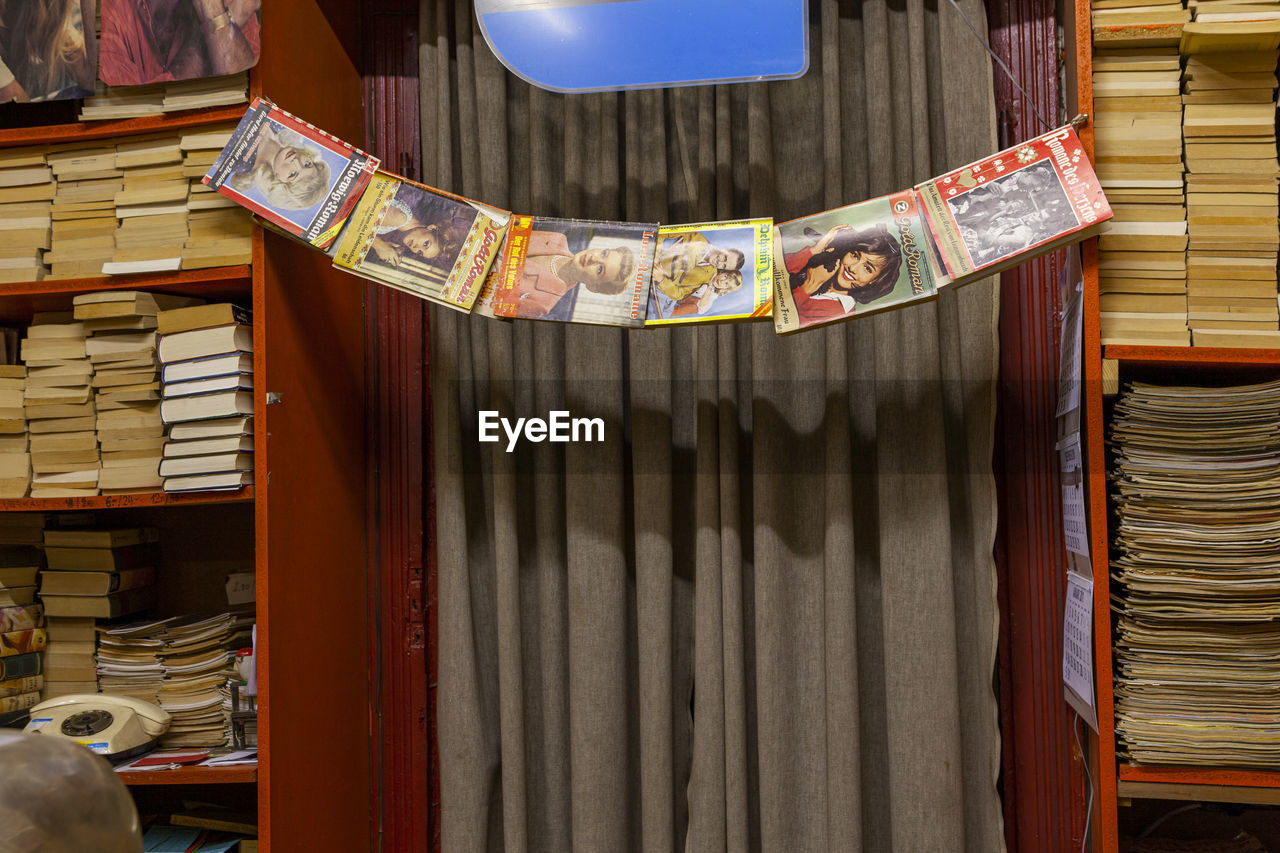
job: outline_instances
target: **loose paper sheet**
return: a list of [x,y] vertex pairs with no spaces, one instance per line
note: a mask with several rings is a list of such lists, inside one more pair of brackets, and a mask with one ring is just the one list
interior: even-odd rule
[[1092,662],[1092,628],[1093,584],[1091,579],[1069,570],[1066,574],[1067,590],[1064,616],[1063,667],[1064,692],[1068,701],[1080,715],[1096,732],[1098,728],[1094,699],[1094,682]]
[[1068,551],[1088,559],[1089,555],[1085,499],[1083,461],[1079,433],[1071,433],[1057,445],[1060,452],[1064,540]]

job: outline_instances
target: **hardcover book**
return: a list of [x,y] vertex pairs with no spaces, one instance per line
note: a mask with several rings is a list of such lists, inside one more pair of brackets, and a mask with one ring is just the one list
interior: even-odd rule
[[558,219],[522,216],[513,217],[504,251],[501,274],[490,306],[495,316],[642,328],[646,321],[652,264],[658,229],[657,224]]
[[229,141],[202,181],[297,239],[323,250],[333,243],[347,217],[351,214],[378,166],[379,160],[303,121],[258,96],[253,101]]
[[44,684],[44,678],[41,674],[0,681],[0,698],[6,698],[32,692],[39,692]]
[[40,693],[38,690],[6,697],[0,697],[0,713],[5,713],[32,708],[40,702]]
[[660,226],[653,266],[646,326],[696,322],[719,322],[771,317],[773,262],[772,219],[765,218],[742,221]]
[[469,312],[501,245],[509,217],[509,213],[381,171],[376,174],[354,212],[334,256],[334,266],[460,311]]
[[38,651],[10,656],[0,657],[0,682],[40,675],[43,671],[43,656]]
[[0,657],[6,657],[40,651],[44,650],[47,644],[47,635],[44,628],[29,628],[21,630],[0,633]]
[[938,275],[932,263],[924,224],[914,191],[907,190],[777,225],[774,230],[774,325],[779,335],[936,297]]
[[43,607],[39,604],[32,604],[24,606],[0,607],[0,633],[25,630],[44,626]]
[[961,284],[1037,257],[1067,243],[1079,241],[1096,233],[1113,214],[1100,184],[1073,128],[1068,125],[917,186],[923,211],[939,253],[954,284]]

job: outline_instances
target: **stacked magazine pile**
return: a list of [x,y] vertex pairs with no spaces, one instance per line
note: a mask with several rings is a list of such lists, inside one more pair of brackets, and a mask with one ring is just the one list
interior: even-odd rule
[[1244,387],[1200,388],[1132,384],[1117,403],[1112,435],[1116,453],[1112,472],[1118,526],[1112,570],[1117,627],[1115,641],[1115,699],[1118,751],[1134,763],[1280,767],[1280,742],[1274,735],[1280,712],[1280,451],[1280,381]]
[[155,703],[164,677],[164,669],[160,657],[164,642],[159,638],[168,620],[151,620],[112,627],[99,627],[96,659],[99,689],[104,693],[127,696]]
[[158,704],[172,715],[172,724],[160,740],[163,747],[221,746],[226,742],[229,713],[223,706],[222,690],[234,672],[235,652],[248,641],[253,622],[253,615],[225,613],[204,619],[172,622],[164,626],[162,659],[164,668],[164,679],[158,694]]

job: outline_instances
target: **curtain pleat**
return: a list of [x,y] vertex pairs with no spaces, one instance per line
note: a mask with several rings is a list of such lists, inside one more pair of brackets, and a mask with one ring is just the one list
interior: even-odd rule
[[[998,793],[999,739],[992,680],[996,646],[993,451],[996,285],[984,281],[927,303],[784,339],[763,324],[637,331],[531,322],[503,323],[432,308],[430,341],[439,585],[439,731],[444,850],[489,851],[994,851],[1003,849]],[[815,0],[810,7],[810,70],[794,81],[566,96],[535,89],[507,72],[489,50],[466,1],[423,0],[420,63],[424,181],[521,213],[673,223],[767,215],[783,221],[896,190],[991,152],[995,139],[989,61],[953,8],[928,0]],[[604,421],[604,443],[478,443],[478,411],[494,410],[511,419],[562,411]],[[985,18],[978,0],[960,2],[980,28]]]

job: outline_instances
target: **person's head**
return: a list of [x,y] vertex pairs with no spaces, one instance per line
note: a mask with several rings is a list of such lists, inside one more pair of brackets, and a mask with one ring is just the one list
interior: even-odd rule
[[24,853],[37,850],[47,853],[143,853],[139,819],[131,797],[106,760],[68,740],[25,733],[10,729],[0,729],[0,810],[0,853]]
[[725,249],[712,245],[706,251],[705,258],[708,263],[721,270],[740,270],[743,266],[745,259],[744,253],[736,248]]
[[17,80],[32,99],[52,95],[74,84],[84,76],[89,61],[80,0],[51,0],[44,2],[29,1],[21,3],[8,3],[5,7],[4,59]]
[[869,303],[891,292],[897,282],[902,260],[900,244],[881,223],[864,231],[850,230],[838,232],[828,249],[812,258],[809,265],[819,264],[834,273],[821,290],[835,290],[845,293],[860,303]]
[[301,210],[309,208],[320,202],[328,191],[331,174],[329,166],[322,158],[318,150],[309,146],[279,145],[268,157],[265,152],[259,156],[250,175],[235,177],[230,182],[235,189],[243,190],[253,187],[261,192],[270,206],[280,209]]
[[559,268],[559,276],[567,282],[578,282],[593,292],[605,295],[615,295],[624,291],[631,282],[636,262],[634,253],[628,248],[622,247],[607,248],[593,248],[581,250]]
[[727,294],[738,290],[743,285],[743,278],[741,272],[736,270],[721,270],[712,277],[709,283],[712,291],[719,295]]

